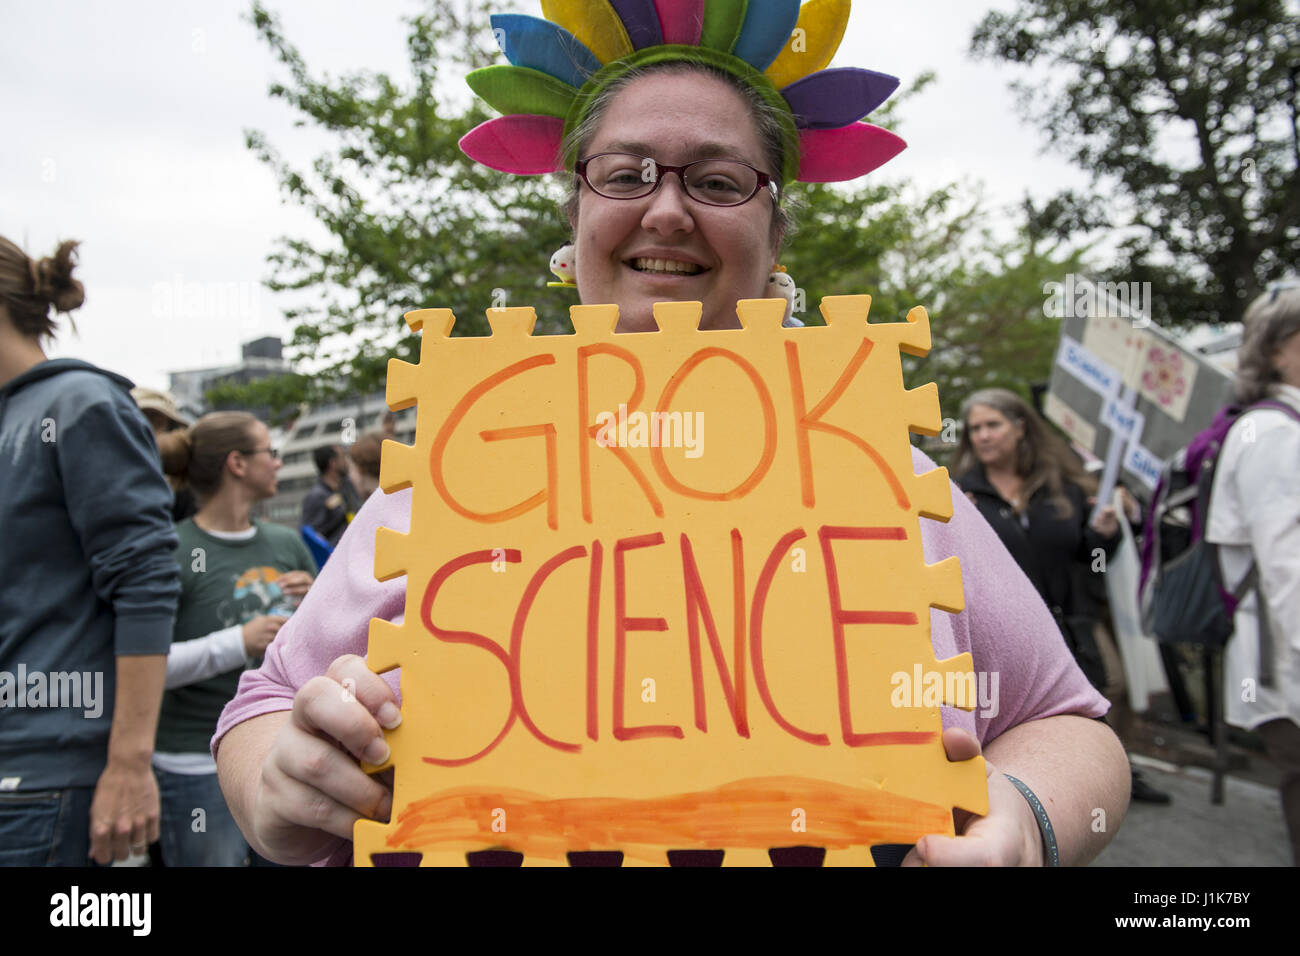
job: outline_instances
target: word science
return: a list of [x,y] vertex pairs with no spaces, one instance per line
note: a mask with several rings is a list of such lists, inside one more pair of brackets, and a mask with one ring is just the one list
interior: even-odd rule
[[[951,517],[951,485],[943,468],[916,475],[909,431],[936,435],[941,425],[936,388],[904,389],[899,351],[924,356],[930,344],[928,317],[917,307],[904,322],[868,323],[869,296],[825,298],[825,327],[782,328],[784,300],[743,300],[740,330],[701,331],[699,303],[658,304],[656,332],[616,335],[614,306],[574,306],[574,336],[533,336],[532,308],[489,309],[490,337],[451,337],[452,313],[435,308],[407,314],[408,325],[423,333],[420,364],[389,363],[388,405],[418,409],[415,445],[384,443],[381,488],[412,493],[409,532],[381,528],[376,539],[376,578],[407,577],[402,623],[371,621],[368,663],[378,673],[401,668],[403,723],[388,735],[396,777],[392,823],[358,822],[354,842],[358,866],[413,853],[422,865],[464,864],[467,851],[507,848],[532,863],[564,865],[566,852],[617,850],[630,863],[663,864],[666,850],[726,849],[725,866],[765,861],[767,847],[809,843],[827,848],[827,862],[870,863],[866,847],[952,831],[952,807],[984,813],[987,798],[982,759],[950,764],[942,750],[939,700],[900,708],[890,677],[915,668],[972,679],[969,653],[937,661],[930,640],[930,610],[962,611],[958,559],[925,563],[921,522]],[[653,423],[652,440],[640,440],[638,423]],[[976,701],[941,700],[971,710]]]

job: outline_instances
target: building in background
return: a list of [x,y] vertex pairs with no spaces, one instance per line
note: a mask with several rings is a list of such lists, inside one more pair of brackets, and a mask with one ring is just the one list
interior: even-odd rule
[[362,435],[371,431],[384,431],[385,418],[392,414],[392,433],[385,436],[406,444],[414,444],[417,409],[413,406],[396,413],[389,413],[383,391],[362,398],[309,407],[286,429],[278,445],[283,464],[279,474],[277,494],[259,505],[258,517],[296,528],[300,526],[302,500],[319,478],[312,453],[321,446],[341,445],[345,450]]
[[[219,385],[228,384],[243,385],[289,373],[291,369],[283,357],[281,339],[269,336],[244,343],[241,348],[243,358],[238,364],[169,373],[169,390],[174,397],[180,410],[195,419],[215,409],[206,400],[206,392]],[[245,409],[264,421],[269,420],[269,409],[251,409]]]
[[[270,441],[282,458],[277,495],[255,506],[254,514],[259,518],[299,529],[302,501],[318,478],[312,453],[321,446],[340,445],[345,449],[368,431],[385,431],[385,420],[390,414],[382,391],[362,397],[315,406],[303,406],[296,418],[287,425],[270,427]],[[245,384],[289,373],[292,369],[283,357],[280,338],[266,337],[242,344],[242,360],[238,364],[169,373],[169,388],[181,411],[194,419],[215,410],[205,398],[207,391],[221,384]],[[388,437],[409,444],[414,444],[416,409],[412,407],[392,415]],[[269,409],[223,406],[222,410],[247,411],[269,424]]]

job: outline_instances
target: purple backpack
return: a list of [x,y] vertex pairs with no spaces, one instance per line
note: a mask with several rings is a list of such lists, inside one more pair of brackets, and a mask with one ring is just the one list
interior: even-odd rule
[[[1233,634],[1233,618],[1240,602],[1251,589],[1258,589],[1258,569],[1254,564],[1244,581],[1230,590],[1222,579],[1217,546],[1204,540],[1217,459],[1232,426],[1245,412],[1262,407],[1283,411],[1300,424],[1300,413],[1284,402],[1265,400],[1248,406],[1228,405],[1217,414],[1212,424],[1172,457],[1167,465],[1148,508],[1141,548],[1139,599],[1145,629],[1163,643],[1180,643],[1222,647]],[[1271,657],[1267,647],[1267,623],[1261,614],[1261,679],[1271,684]]]

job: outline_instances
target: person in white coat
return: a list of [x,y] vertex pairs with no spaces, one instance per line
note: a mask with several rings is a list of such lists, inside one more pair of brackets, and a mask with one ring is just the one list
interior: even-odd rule
[[[1257,564],[1259,587],[1248,592],[1234,616],[1235,631],[1225,653],[1225,711],[1229,724],[1258,732],[1269,754],[1282,771],[1281,796],[1295,863],[1300,866],[1300,420],[1280,409],[1263,407],[1247,411],[1231,428],[1218,462],[1205,538],[1218,545],[1225,586],[1236,587]],[[1300,416],[1300,282],[1275,284],[1246,310],[1244,340],[1238,356],[1237,398],[1247,404],[1267,400],[1292,406]],[[1261,604],[1267,629],[1261,642]]]

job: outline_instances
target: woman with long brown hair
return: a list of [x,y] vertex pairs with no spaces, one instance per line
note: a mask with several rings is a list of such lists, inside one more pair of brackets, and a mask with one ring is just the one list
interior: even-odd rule
[[[965,491],[1033,582],[1050,608],[1067,618],[1087,613],[1085,600],[1073,583],[1078,565],[1091,560],[1095,549],[1111,550],[1117,544],[1118,522],[1113,506],[1107,505],[1090,519],[1089,497],[1097,492],[1096,481],[1084,473],[1077,458],[1026,402],[1010,390],[994,388],[975,392],[963,403],[961,415],[964,426],[952,471],[959,486]],[[1090,661],[1079,661],[1096,685],[1101,681]]]
[[[1010,390],[994,388],[974,392],[963,404],[961,414],[964,427],[953,469],[955,480],[994,530],[1048,605],[1075,660],[1096,688],[1109,692],[1102,642],[1110,636],[1098,633],[1099,610],[1086,584],[1099,554],[1109,557],[1119,542],[1118,516],[1112,504],[1091,512],[1098,483],[1083,471],[1078,458],[1031,407]],[[1132,774],[1132,798],[1151,803],[1169,803],[1169,796],[1151,786],[1134,770]],[[1124,492],[1126,510],[1131,521],[1138,519],[1136,502]]]

